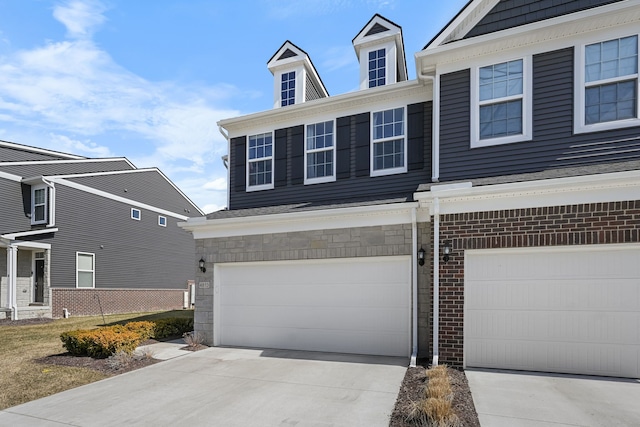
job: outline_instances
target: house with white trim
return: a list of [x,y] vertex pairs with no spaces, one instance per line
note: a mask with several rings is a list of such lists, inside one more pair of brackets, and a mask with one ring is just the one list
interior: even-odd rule
[[311,64],[303,50],[275,53],[269,68],[274,75],[274,109],[218,122],[228,141],[229,209],[189,220],[182,225],[196,238],[196,255],[206,261],[197,274],[195,328],[207,336],[209,344],[399,356],[414,365],[419,358],[460,367],[498,368],[639,378],[640,372],[640,99],[638,92],[640,1],[581,0],[471,0],[415,57],[416,80],[408,80],[401,26],[376,14],[352,40],[360,65],[358,92],[309,98],[298,63]]
[[0,314],[3,318],[20,319],[40,316],[89,315],[183,308],[189,281],[193,279],[194,245],[193,238],[176,224],[204,213],[157,168],[138,169],[126,158],[92,159],[8,142],[0,141],[0,290]]

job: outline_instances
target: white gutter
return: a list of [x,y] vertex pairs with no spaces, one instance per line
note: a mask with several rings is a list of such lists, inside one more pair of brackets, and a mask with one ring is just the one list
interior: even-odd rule
[[432,182],[439,182],[439,113],[440,107],[439,102],[440,80],[440,76],[436,73],[435,68],[429,71],[434,73],[433,75],[425,74],[422,69],[418,69],[418,79],[422,81],[431,80],[432,84]]
[[440,209],[438,197],[434,197],[433,202],[434,233],[433,250],[433,326],[433,353],[432,366],[438,366],[439,348],[439,243],[440,239],[439,232],[439,219]]
[[418,262],[417,255],[418,251],[417,246],[418,246],[417,239],[417,222],[416,207],[411,208],[412,224],[412,302],[412,352],[410,362],[410,367],[416,367],[416,363],[418,351],[418,336],[417,329],[418,325],[417,318],[417,312],[418,308],[417,295],[418,288],[417,283],[417,274]]
[[42,182],[50,188],[49,201],[49,207],[47,227],[55,227],[55,201],[56,199],[55,194],[56,192],[54,183],[42,177]]
[[229,135],[224,129],[221,125],[218,125],[218,129],[220,133],[225,139],[227,143],[227,155],[223,156],[222,159],[224,165],[226,169],[227,179],[227,209],[230,204],[230,171],[229,162],[230,148],[231,150],[230,144],[230,140]]

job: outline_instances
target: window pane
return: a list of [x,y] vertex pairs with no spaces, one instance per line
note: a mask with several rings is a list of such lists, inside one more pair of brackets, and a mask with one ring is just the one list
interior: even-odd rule
[[37,221],[43,221],[46,219],[45,216],[45,208],[44,204],[39,206],[35,206],[34,211],[34,220]]
[[637,80],[626,81],[586,88],[585,93],[585,123],[589,124],[634,118],[637,118]]
[[522,134],[522,99],[512,101],[482,106],[480,108],[480,139],[485,139],[518,134]]
[[523,60],[517,60],[479,68],[479,86],[480,90],[479,95],[481,101],[500,98],[508,96],[519,95],[523,94]]
[[93,270],[93,256],[91,255],[78,254],[77,256],[78,268],[80,270]]
[[78,287],[81,288],[92,288],[93,286],[93,272],[80,272],[80,271],[76,274],[78,274]]
[[585,47],[585,82],[591,82],[636,74],[638,70],[637,44],[638,40],[637,36],[629,37],[592,44]]
[[35,204],[44,204],[45,202],[45,189],[36,189],[34,192],[34,200]]
[[386,169],[404,167],[404,139],[398,139],[396,140],[374,143],[374,170]]

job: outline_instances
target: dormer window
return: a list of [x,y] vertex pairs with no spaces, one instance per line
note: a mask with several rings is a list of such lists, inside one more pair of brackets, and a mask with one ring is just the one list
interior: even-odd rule
[[368,81],[369,88],[385,85],[386,79],[386,50],[385,48],[374,50],[369,52],[369,62],[368,66],[369,70],[369,83]]
[[294,71],[282,73],[281,78],[281,106],[291,105],[295,104],[295,88],[296,72]]
[[42,224],[47,223],[48,202],[47,193],[47,187],[44,185],[40,185],[38,186],[32,186],[32,199],[31,220],[31,224]]

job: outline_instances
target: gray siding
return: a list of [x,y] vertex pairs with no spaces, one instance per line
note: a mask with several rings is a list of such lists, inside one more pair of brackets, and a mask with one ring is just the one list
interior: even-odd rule
[[607,4],[616,2],[622,0],[510,0],[502,0],[472,29],[466,34],[464,38],[469,38],[499,31],[548,19]]
[[158,214],[142,209],[140,221],[130,219],[130,210],[132,206],[63,186],[57,186],[57,213],[56,224],[59,230],[54,236],[42,240],[52,245],[51,256],[51,287],[75,288],[76,251],[94,253],[96,262],[96,288],[119,288],[142,289],[156,288],[169,289],[184,289],[188,280],[193,278],[197,263],[195,252],[195,242],[191,234],[178,227],[176,219],[167,216],[167,227],[157,226]]
[[30,211],[30,187],[26,186],[25,198],[28,194],[28,200],[23,201],[23,194],[22,190],[23,186],[21,183],[2,179],[0,179],[0,234],[22,231],[27,231],[31,229],[31,224],[30,219],[27,215]]
[[[304,185],[299,176],[303,159],[300,154],[303,146],[304,142],[299,133],[302,125],[274,132],[274,141],[276,145],[286,141],[286,150],[279,150],[276,146],[274,163],[276,184],[274,189],[254,192],[246,192],[243,182],[236,182],[243,179],[245,163],[246,138],[232,139],[229,165],[239,170],[232,170],[230,174],[231,180],[230,209],[237,209],[297,203],[315,203],[334,202],[344,200],[365,200],[379,198],[404,197],[410,200],[418,185],[431,180],[431,127],[432,107],[431,102],[406,107],[411,114],[407,124],[408,152],[408,173],[376,177],[369,177],[369,113],[337,119],[334,131],[338,151],[336,168],[338,179],[334,182]],[[279,153],[285,153],[287,159],[278,158]],[[414,160],[416,156],[420,157],[419,161]],[[345,163],[349,165],[347,170]]]
[[62,156],[58,156],[36,152],[33,152],[25,149],[21,149],[3,146],[0,145],[0,162],[27,161],[48,160],[52,160],[63,159],[66,158]]
[[29,177],[38,176],[74,174],[126,170],[132,170],[131,165],[124,160],[112,161],[94,160],[96,161],[88,161],[52,163],[44,163],[34,162],[30,164],[22,165],[0,165],[0,171],[13,174],[24,177]]
[[640,127],[573,135],[573,47],[533,56],[533,141],[470,149],[470,74],[468,69],[442,76],[441,83],[440,156],[440,181],[467,179],[540,171],[562,167],[616,162],[626,160],[640,159]]
[[167,210],[179,214],[189,216],[201,216],[195,206],[191,203],[156,170],[131,173],[70,178],[68,180],[119,196],[132,199],[139,202]]
[[321,91],[318,89],[309,75],[307,75],[306,78],[306,88],[305,101],[309,101],[317,99],[322,98]]

